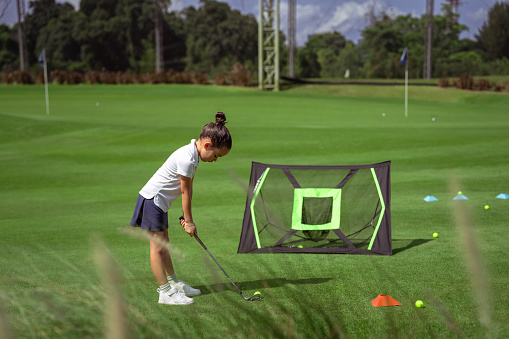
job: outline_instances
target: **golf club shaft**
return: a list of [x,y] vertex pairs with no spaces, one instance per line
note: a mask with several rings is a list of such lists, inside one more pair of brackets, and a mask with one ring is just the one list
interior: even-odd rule
[[244,298],[246,299],[246,298],[243,293],[237,286],[233,281],[222,267],[210,252],[201,240],[195,233],[194,236],[196,239],[200,244],[207,252],[217,265],[223,272],[230,281]]

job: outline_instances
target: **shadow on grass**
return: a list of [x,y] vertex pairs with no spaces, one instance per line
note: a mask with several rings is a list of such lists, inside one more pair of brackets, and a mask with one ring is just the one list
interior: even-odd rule
[[[253,290],[267,288],[282,287],[286,285],[320,284],[329,282],[333,278],[316,278],[302,279],[292,280],[284,278],[275,278],[271,279],[267,279],[250,281],[238,282],[234,283],[242,290]],[[234,286],[230,283],[217,283],[205,285],[194,285],[193,287],[201,290],[203,296],[204,295],[225,291],[228,290],[237,291]]]
[[430,241],[432,241],[432,239],[392,239],[392,247],[393,245],[392,252],[394,256],[400,252],[407,250],[411,248],[425,244]]

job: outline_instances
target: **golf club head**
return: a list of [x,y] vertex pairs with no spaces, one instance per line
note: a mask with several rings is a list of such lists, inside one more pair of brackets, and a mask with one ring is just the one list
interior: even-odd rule
[[262,299],[261,295],[257,293],[252,296],[248,297],[246,297],[241,291],[241,294],[246,301],[252,301],[250,302],[257,301],[258,301]]
[[262,299],[261,296],[262,295],[256,294],[246,299],[247,300],[252,302],[256,301],[260,301]]

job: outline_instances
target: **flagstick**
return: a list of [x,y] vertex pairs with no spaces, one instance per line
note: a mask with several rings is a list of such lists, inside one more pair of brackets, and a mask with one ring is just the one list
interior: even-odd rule
[[405,118],[407,118],[408,114],[408,62],[406,62],[405,65]]
[[48,89],[48,85],[47,68],[47,64],[46,59],[45,57],[44,64],[44,71],[45,89],[46,109],[46,114],[49,115],[49,104]]

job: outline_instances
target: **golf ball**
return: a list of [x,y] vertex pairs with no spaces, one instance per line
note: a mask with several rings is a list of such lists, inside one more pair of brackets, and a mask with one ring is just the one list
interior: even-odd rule
[[462,195],[462,191],[458,191],[458,195]]
[[485,210],[487,210],[491,207],[488,205],[486,205],[484,206]]
[[436,231],[434,234],[433,232],[433,237],[436,238],[438,237],[438,233]]
[[422,300],[418,300],[415,302],[415,306],[418,308],[422,308],[424,305],[424,304]]
[[261,292],[257,291],[253,294],[256,295],[261,295]]
[[384,113],[382,113],[382,116],[385,117],[387,115]]
[[299,245],[298,248],[303,248],[303,246],[301,245]]
[[433,116],[432,121],[435,121],[435,118]]

